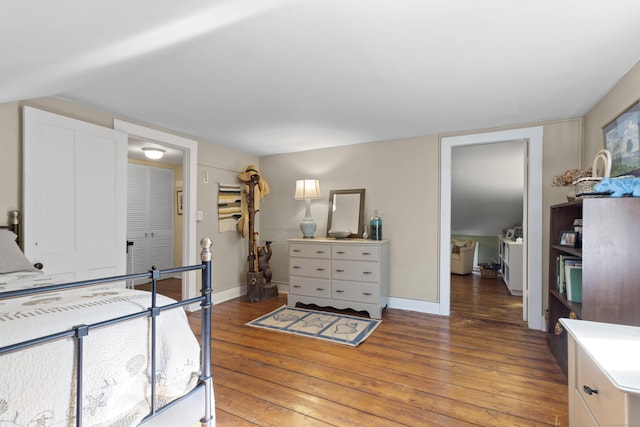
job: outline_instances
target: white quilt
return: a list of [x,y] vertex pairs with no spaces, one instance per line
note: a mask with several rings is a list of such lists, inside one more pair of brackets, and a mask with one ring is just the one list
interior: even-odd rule
[[[150,412],[150,318],[145,317],[91,331],[84,339],[83,421],[83,426],[134,426]],[[0,426],[37,426],[41,427],[74,425],[75,411],[75,339],[65,338],[55,342],[36,346],[0,356]],[[78,324],[89,324],[146,309],[151,305],[151,293],[104,285],[96,285],[87,288],[48,293],[34,296],[0,300],[0,347],[68,329]],[[180,308],[162,312],[157,318],[158,365],[156,375],[159,406],[186,393],[197,384],[200,368],[200,352],[198,343],[190,329],[184,310]],[[0,292],[50,284],[52,280],[37,272],[0,274]],[[158,294],[157,303],[161,305],[174,301]]]

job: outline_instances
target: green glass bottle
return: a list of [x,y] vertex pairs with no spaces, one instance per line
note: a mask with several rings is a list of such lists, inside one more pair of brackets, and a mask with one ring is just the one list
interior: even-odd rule
[[378,215],[378,211],[374,209],[374,216],[370,218],[369,237],[372,240],[382,240],[382,219]]

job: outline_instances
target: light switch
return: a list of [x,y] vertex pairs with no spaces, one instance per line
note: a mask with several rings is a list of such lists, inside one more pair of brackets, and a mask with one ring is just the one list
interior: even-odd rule
[[204,218],[204,212],[201,210],[197,210],[197,221],[202,221]]
[[209,181],[209,176],[208,171],[205,171],[203,174],[203,181],[204,183],[208,183]]

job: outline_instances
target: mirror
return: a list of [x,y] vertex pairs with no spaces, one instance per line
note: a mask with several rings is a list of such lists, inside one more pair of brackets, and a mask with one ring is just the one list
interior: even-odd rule
[[329,198],[329,206],[327,226],[327,237],[330,237],[329,230],[339,231],[351,231],[350,238],[362,238],[364,231],[364,211],[365,189],[354,189],[350,190],[331,190]]

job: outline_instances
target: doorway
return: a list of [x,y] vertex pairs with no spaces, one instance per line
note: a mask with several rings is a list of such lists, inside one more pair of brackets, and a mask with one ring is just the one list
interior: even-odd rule
[[523,288],[524,308],[527,312],[527,324],[530,329],[544,330],[544,317],[542,311],[542,159],[543,127],[526,128],[453,137],[443,137],[441,142],[440,241],[440,259],[439,306],[440,314],[450,315],[451,293],[450,260],[451,220],[451,163],[453,147],[460,146],[519,140],[526,142],[528,158],[525,180],[524,202],[525,206],[523,222]]
[[[182,265],[193,265],[197,263],[198,251],[198,244],[196,236],[196,206],[197,184],[197,141],[121,120],[114,119],[114,129],[127,133],[129,137],[146,141],[150,143],[177,149],[183,152],[182,169],[183,200],[182,205]],[[182,299],[189,299],[197,296],[197,285],[196,272],[183,273],[182,282]],[[198,308],[196,303],[193,307],[189,307],[190,311]]]
[[[521,229],[523,221],[526,160],[526,143],[520,140],[452,147],[451,188],[451,230],[452,242],[474,242],[475,259],[471,259],[472,253],[468,250],[459,251],[459,255],[450,255],[457,260],[451,264],[451,274],[451,312],[485,318],[494,316],[496,321],[508,320],[512,323],[522,324],[528,314],[523,309],[522,284],[523,280],[521,267],[523,262],[522,241],[501,240],[506,229],[517,227]],[[479,270],[480,263],[489,263],[501,266],[502,274],[496,277],[495,270]],[[507,251],[502,248],[513,249]]]

